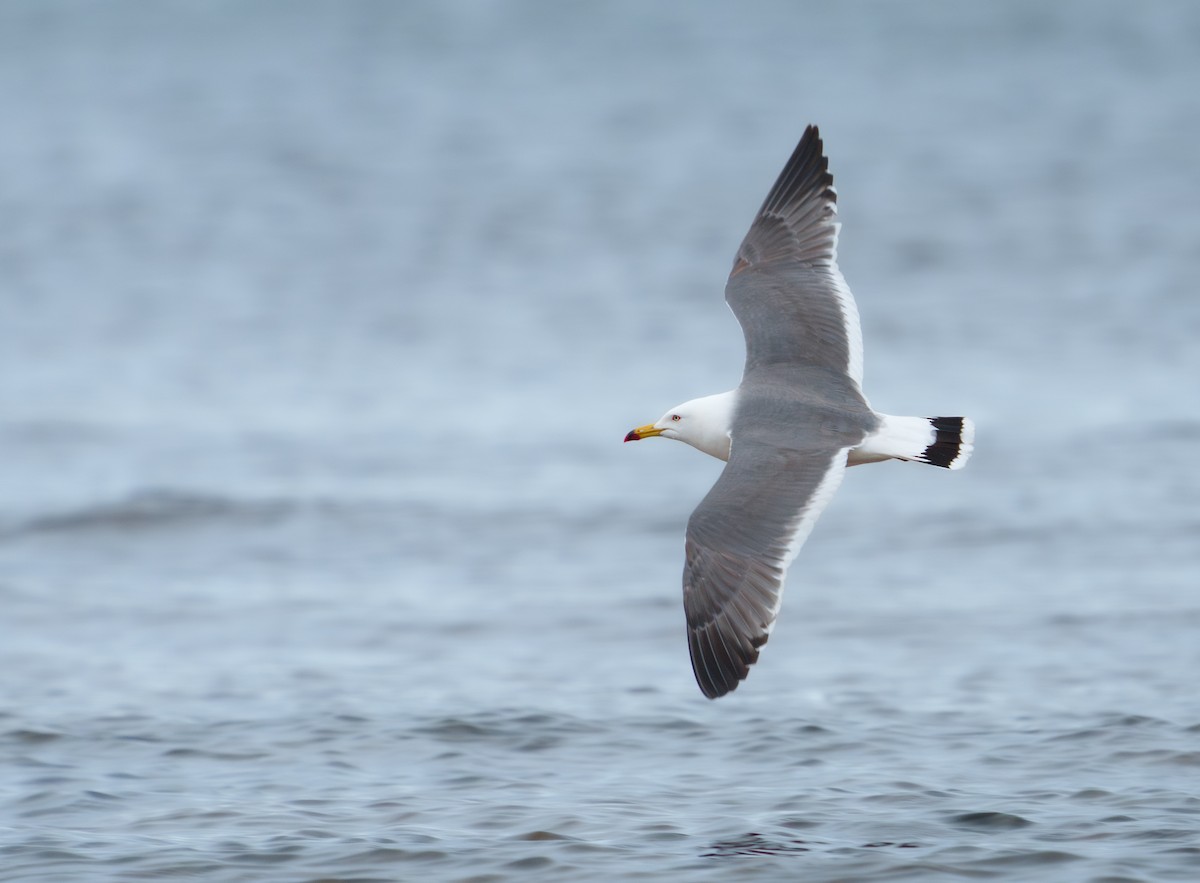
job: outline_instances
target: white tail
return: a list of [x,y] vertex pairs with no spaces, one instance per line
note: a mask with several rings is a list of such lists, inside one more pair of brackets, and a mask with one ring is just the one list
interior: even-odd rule
[[851,465],[894,459],[924,463],[954,470],[963,468],[973,451],[974,423],[967,417],[901,417],[880,415],[881,426],[857,448],[851,451],[847,461]]

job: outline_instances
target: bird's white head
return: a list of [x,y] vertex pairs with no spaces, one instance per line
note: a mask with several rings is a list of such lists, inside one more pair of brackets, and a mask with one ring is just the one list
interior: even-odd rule
[[736,392],[731,391],[687,401],[670,410],[654,423],[633,429],[625,437],[625,442],[658,436],[685,442],[703,452],[722,460],[728,460],[730,449],[730,436]]

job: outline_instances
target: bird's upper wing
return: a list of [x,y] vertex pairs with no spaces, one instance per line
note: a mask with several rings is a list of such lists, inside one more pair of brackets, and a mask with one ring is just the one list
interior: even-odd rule
[[688,520],[685,554],[684,601],[693,669],[700,688],[710,698],[716,698],[738,687],[769,635],[780,606],[786,570],[840,483],[846,467],[846,447],[798,451],[752,441],[734,443],[729,461],[719,479]]
[[726,300],[742,325],[747,347],[746,374],[751,374],[761,366],[785,363],[814,366],[846,374],[861,388],[862,372],[862,339],[855,301],[837,266],[837,242],[840,225],[836,219],[836,193],[817,127],[809,126],[761,207],[739,249],[726,288]]

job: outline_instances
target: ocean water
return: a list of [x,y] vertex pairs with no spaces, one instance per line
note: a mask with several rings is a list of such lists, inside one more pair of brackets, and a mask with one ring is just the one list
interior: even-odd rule
[[[1193,881],[1200,878],[1200,295],[1200,8],[1189,2],[765,3],[92,3],[25,1],[0,6],[0,564],[0,881],[386,881],[417,880]],[[721,293],[735,246],[806,123],[820,123],[841,199],[841,263],[863,315],[867,395],[887,413],[970,414],[979,424],[975,458],[958,474],[893,462],[853,469],[792,569],[780,622],[749,679],[729,698],[705,701],[690,675],[679,594],[683,523],[721,467],[682,445],[620,439],[676,402],[736,385],[743,344]]]

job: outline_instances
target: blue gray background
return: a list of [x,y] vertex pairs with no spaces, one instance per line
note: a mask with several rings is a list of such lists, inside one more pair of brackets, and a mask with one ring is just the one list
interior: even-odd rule
[[[1199,547],[1200,335],[1200,7],[1188,2],[945,3],[29,2],[0,6],[0,880],[443,880],[1194,880],[1200,857]],[[884,412],[973,415],[978,451],[961,474],[895,463],[853,469],[792,570],[780,623],[747,684],[713,704],[692,683],[679,598],[683,523],[721,466],[678,444],[621,445],[623,434],[680,401],[737,384],[743,344],[721,294],[735,246],[806,123],[820,123],[841,197],[841,263],[863,313],[867,395]]]

